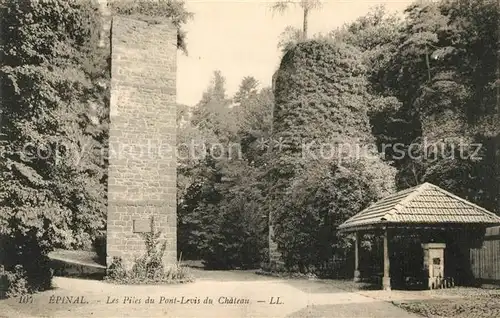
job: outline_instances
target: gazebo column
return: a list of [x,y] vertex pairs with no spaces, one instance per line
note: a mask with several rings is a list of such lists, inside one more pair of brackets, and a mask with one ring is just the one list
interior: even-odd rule
[[382,282],[383,290],[391,290],[390,268],[389,248],[389,244],[388,229],[386,228],[384,229],[383,238],[383,242],[384,264],[383,262],[384,268],[383,277]]
[[355,250],[354,269],[354,282],[358,282],[362,279],[360,279],[359,262],[359,258],[360,240],[360,236],[359,232],[355,232]]

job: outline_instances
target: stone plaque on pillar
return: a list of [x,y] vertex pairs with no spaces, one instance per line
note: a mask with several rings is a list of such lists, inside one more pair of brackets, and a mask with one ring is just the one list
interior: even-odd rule
[[133,233],[148,233],[152,232],[151,225],[151,220],[147,219],[137,219],[133,220]]

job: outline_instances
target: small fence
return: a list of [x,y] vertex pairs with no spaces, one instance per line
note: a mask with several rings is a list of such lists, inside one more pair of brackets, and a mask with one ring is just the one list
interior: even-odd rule
[[487,229],[482,247],[473,249],[470,250],[470,264],[472,273],[476,279],[487,281],[496,281],[500,282],[500,227],[493,227]]

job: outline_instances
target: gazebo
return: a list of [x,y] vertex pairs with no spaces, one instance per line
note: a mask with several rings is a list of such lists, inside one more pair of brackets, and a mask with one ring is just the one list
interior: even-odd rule
[[355,234],[354,281],[360,281],[359,257],[361,236],[368,233],[383,236],[383,265],[382,286],[383,290],[391,290],[392,286],[391,275],[391,257],[393,262],[398,261],[397,257],[411,257],[405,254],[404,248],[398,251],[394,248],[396,244],[391,244],[395,237],[408,237],[420,243],[416,250],[422,252],[418,266],[422,269],[422,276],[427,282],[426,288],[436,288],[441,287],[446,277],[464,276],[465,268],[469,261],[468,252],[471,247],[481,244],[482,238],[487,227],[500,225],[500,217],[491,212],[430,183],[423,184],[390,195],[380,200],[349,219],[339,226],[339,232]]

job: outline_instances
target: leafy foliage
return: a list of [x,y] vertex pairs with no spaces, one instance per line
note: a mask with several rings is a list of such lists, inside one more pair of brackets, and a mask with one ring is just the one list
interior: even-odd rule
[[164,270],[162,259],[165,252],[167,243],[166,242],[160,243],[162,232],[156,230],[154,218],[151,218],[151,227],[152,231],[147,233],[142,233],[146,248],[146,253],[140,258],[136,259],[132,271],[133,274],[140,279],[151,279],[156,280],[162,277]]
[[107,121],[106,117],[108,68],[106,54],[98,45],[101,19],[96,4],[90,1],[3,1],[0,7],[3,30],[2,34],[0,74],[2,95],[2,131],[5,142],[0,162],[2,181],[0,188],[0,233],[3,252],[0,261],[9,270],[20,264],[26,271],[31,290],[43,289],[50,285],[50,275],[45,255],[55,247],[88,247],[96,234],[104,227],[105,214],[105,163],[94,149],[102,147],[107,138]]
[[177,47],[187,54],[187,48],[186,37],[187,33],[183,30],[183,26],[194,17],[193,13],[186,10],[184,1],[180,0],[159,0],[155,1],[145,0],[114,0],[109,2],[112,12],[122,15],[125,15],[148,19],[149,22],[151,18],[169,18],[178,31],[177,40]]
[[[298,267],[302,270],[312,266],[323,272],[333,252],[341,253],[349,244],[336,237],[335,225],[350,216],[353,212],[392,190],[390,179],[395,171],[380,161],[350,161],[345,164],[318,162],[309,162],[300,157],[300,139],[295,140],[295,148],[290,147],[281,152],[269,141],[273,127],[275,140],[281,138],[286,142],[299,131],[305,140],[330,141],[332,137],[358,139],[371,140],[367,110],[363,103],[370,98],[365,86],[363,65],[354,62],[357,51],[351,46],[340,46],[324,41],[312,41],[299,44],[285,56],[278,74],[276,101],[270,89],[256,90],[257,83],[253,78],[245,77],[232,102],[226,98],[223,78],[219,72],[214,73],[214,79],[200,102],[194,109],[191,122],[179,129],[180,138],[185,141],[185,136],[195,137],[209,149],[212,143],[227,145],[232,141],[241,144],[241,156],[237,161],[226,156],[216,159],[208,152],[205,158],[197,160],[182,160],[179,164],[179,178],[184,186],[178,189],[178,239],[180,251],[190,258],[202,258],[208,268],[252,268],[267,260],[269,214],[277,229],[278,241],[290,268]],[[352,179],[359,195],[343,197],[342,187],[343,181]],[[311,227],[301,226],[306,213],[311,220]],[[326,204],[330,200],[336,200],[337,206]],[[283,204],[285,196],[290,203]],[[228,127],[227,121],[236,124]],[[322,173],[326,179],[320,182]],[[318,226],[322,234],[317,236]],[[324,204],[324,210],[317,210]],[[315,200],[305,199],[314,196]],[[321,246],[320,252],[314,252]]]
[[342,237],[338,236],[336,229],[341,223],[390,191],[387,187],[386,175],[391,173],[391,169],[387,166],[383,172],[375,168],[384,168],[369,161],[357,160],[344,165],[328,164],[317,164],[292,180],[292,184],[286,189],[285,196],[290,199],[282,202],[282,208],[277,209],[272,215],[276,241],[280,250],[286,267],[304,273],[312,271],[321,274],[328,270],[329,263],[333,255],[342,256],[345,249],[349,247]]
[[3,272],[0,276],[0,279],[4,281],[3,283],[4,285],[0,290],[5,290],[6,292],[5,296],[8,298],[13,297],[17,297],[22,296],[28,294],[30,290],[26,276],[27,276],[26,272],[21,265],[16,265],[12,271],[7,271],[4,275]]
[[[178,249],[188,258],[204,260],[208,268],[255,268],[260,263],[265,249],[266,221],[261,212],[261,183],[255,161],[263,150],[259,148],[258,138],[269,132],[272,101],[272,93],[267,89],[259,90],[257,81],[250,77],[243,78],[240,88],[233,100],[227,98],[224,86],[224,79],[220,72],[215,72],[213,80],[200,102],[193,110],[188,123],[179,128],[179,142],[184,143],[194,141],[206,149],[205,156],[192,156],[185,160],[178,160]],[[222,152],[215,155],[211,145],[223,146]]]
[[[301,145],[313,141],[319,142],[336,140],[340,137],[345,138],[358,139],[363,143],[368,142],[371,137],[368,122],[368,118],[364,101],[366,97],[364,73],[364,67],[357,58],[358,52],[354,47],[340,43],[336,44],[326,41],[309,41],[297,45],[283,57],[277,77],[275,93],[274,124],[275,139],[283,139],[287,149],[291,152],[301,151]],[[343,139],[342,142],[350,142]]]
[[[271,213],[270,220],[274,227],[274,237],[287,269],[302,272],[316,271],[320,274],[326,272],[332,257],[343,255],[348,243],[337,237],[336,227],[375,200],[393,191],[394,168],[381,161],[376,150],[365,147],[373,140],[370,129],[367,103],[373,98],[367,88],[365,65],[356,57],[361,53],[351,45],[324,39],[300,43],[288,51],[282,59],[276,83],[273,138],[282,140],[286,148],[281,151],[274,151],[268,163],[267,175],[269,179],[266,202]],[[343,146],[356,147],[363,150],[358,154],[341,152]],[[317,150],[326,145],[334,150],[326,156]],[[304,147],[313,143],[313,147]]]
[[106,279],[112,281],[118,281],[116,282],[125,281],[127,278],[127,272],[123,264],[123,260],[119,257],[114,256],[106,271]]
[[92,246],[97,256],[97,259],[100,264],[105,265],[106,263],[107,251],[106,246],[107,242],[106,239],[106,235],[102,234],[99,234],[94,238]]
[[155,226],[154,218],[151,218],[151,227],[152,231],[148,233],[143,233],[143,237],[146,249],[145,254],[135,260],[131,270],[127,271],[124,266],[120,257],[113,257],[112,263],[108,267],[106,279],[112,282],[123,284],[138,284],[177,283],[189,282],[193,280],[188,268],[182,266],[180,258],[176,264],[165,268],[163,264],[163,256],[165,252],[167,243],[161,239],[163,233],[157,230]]
[[293,46],[302,41],[303,39],[303,34],[301,30],[295,27],[291,26],[287,26],[284,30],[280,35],[280,39],[278,43],[278,47],[284,54],[288,51],[293,48]]
[[[498,192],[500,181],[498,171],[498,138],[499,134],[498,115],[498,70],[493,66],[498,64],[498,24],[500,20],[498,2],[489,0],[473,2],[452,0],[436,2],[420,2],[407,7],[404,21],[399,21],[380,10],[347,26],[343,37],[363,50],[372,71],[369,80],[370,91],[383,97],[382,101],[392,100],[391,104],[374,104],[370,118],[379,145],[401,143],[405,156],[399,156],[391,150],[385,153],[388,159],[394,160],[398,171],[397,183],[399,188],[410,187],[425,181],[429,181],[499,213]],[[444,150],[436,154],[426,149],[436,145]],[[410,144],[418,147],[419,151],[411,157]],[[475,158],[471,158],[477,145],[482,145]],[[383,56],[382,63],[374,63],[376,56]],[[458,152],[463,147],[463,155]]]
[[301,39],[306,40],[308,33],[308,24],[309,14],[311,10],[318,9],[322,6],[322,2],[319,0],[301,0],[297,2],[290,0],[279,0],[281,1],[274,2],[271,7],[272,11],[277,12],[283,14],[291,5],[295,5],[300,7],[303,11],[303,27],[301,33]]
[[[392,191],[429,181],[500,214],[498,194],[500,187],[498,152],[498,71],[494,66],[498,60],[499,4],[492,0],[470,2],[463,0],[447,0],[438,2],[417,2],[408,7],[403,18],[388,14],[383,7],[378,7],[364,17],[333,31],[326,37],[305,42],[293,29],[289,40],[284,36],[282,43],[286,48],[274,82],[274,93],[267,89],[258,90],[253,78],[245,78],[234,99],[230,100],[225,93],[222,74],[214,74],[214,80],[179,135],[195,138],[209,149],[211,144],[236,142],[241,145],[241,160],[214,159],[209,156],[194,160],[182,160],[179,165],[179,247],[192,257],[203,258],[211,268],[245,267],[267,259],[267,223],[274,224],[274,238],[289,270],[333,275],[331,262],[344,258],[352,245],[349,238],[337,236],[336,226],[374,201]],[[334,144],[370,145],[375,141],[377,148],[367,150],[366,157],[346,158],[339,155],[323,160],[303,156],[303,144],[311,141]],[[442,151],[431,150],[434,141],[441,142]],[[476,158],[472,157],[477,144],[482,144]],[[281,150],[270,143],[281,139]],[[277,4],[281,9],[287,7],[288,1]]]

